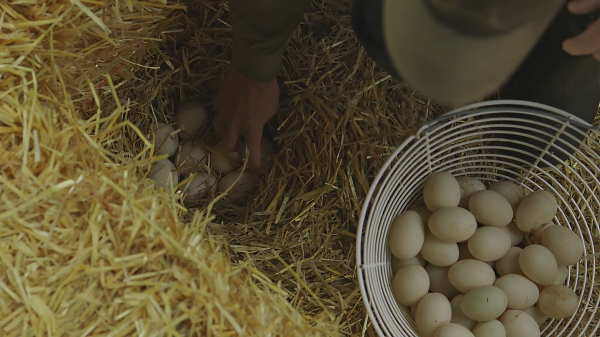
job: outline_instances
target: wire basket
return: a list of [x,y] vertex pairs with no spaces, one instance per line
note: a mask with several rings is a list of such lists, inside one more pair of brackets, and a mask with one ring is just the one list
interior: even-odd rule
[[598,328],[597,315],[599,301],[598,288],[595,288],[597,259],[594,249],[600,238],[599,216],[600,212],[600,130],[566,112],[536,103],[504,100],[479,103],[453,111],[422,125],[414,136],[409,137],[388,159],[376,177],[366,198],[360,218],[357,239],[357,262],[359,283],[364,303],[375,330],[382,336],[419,336],[407,307],[396,304],[391,286],[393,278],[390,252],[387,245],[387,234],[394,217],[405,210],[422,197],[423,183],[429,174],[438,171],[446,171],[454,175],[475,177],[487,184],[499,180],[509,180],[529,191],[542,189],[553,192],[557,197],[559,209],[554,223],[573,229],[581,238],[585,246],[584,257],[577,265],[571,267],[566,285],[574,289],[580,300],[577,312],[571,317],[560,320],[549,320],[541,326],[542,336],[596,336]]

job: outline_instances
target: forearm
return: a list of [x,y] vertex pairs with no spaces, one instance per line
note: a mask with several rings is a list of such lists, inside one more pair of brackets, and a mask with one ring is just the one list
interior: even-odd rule
[[286,43],[294,32],[311,0],[229,0],[230,13],[233,30],[233,55],[232,64],[243,75],[255,81],[261,82],[270,80],[276,77],[281,69],[281,65]]

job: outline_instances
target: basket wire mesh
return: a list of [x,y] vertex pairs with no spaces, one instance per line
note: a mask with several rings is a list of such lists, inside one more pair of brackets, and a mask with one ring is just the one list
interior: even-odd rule
[[563,320],[549,320],[541,326],[542,336],[596,336],[598,328],[597,317],[599,298],[596,283],[596,268],[598,261],[593,247],[599,242],[600,186],[600,131],[587,123],[563,111],[547,106],[530,102],[503,100],[475,104],[453,111],[422,125],[415,135],[408,138],[390,157],[373,181],[360,217],[357,240],[357,270],[362,297],[375,330],[381,336],[418,336],[414,322],[407,308],[396,303],[391,286],[393,278],[390,253],[387,244],[387,233],[394,217],[405,210],[422,197],[422,191],[425,179],[429,174],[438,171],[446,171],[457,177],[466,175],[479,178],[485,183],[501,180],[511,180],[529,191],[542,189],[553,192],[557,197],[560,208],[553,222],[574,230],[584,242],[584,257],[579,264],[570,267],[566,285],[574,289],[580,300],[577,313]]

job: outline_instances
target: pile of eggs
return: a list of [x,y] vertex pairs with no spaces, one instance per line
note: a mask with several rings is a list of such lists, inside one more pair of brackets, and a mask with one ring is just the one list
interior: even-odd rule
[[[191,101],[183,103],[176,115],[176,120],[179,132],[172,126],[164,123],[158,123],[152,126],[155,155],[166,155],[170,158],[154,162],[147,177],[156,182],[158,186],[164,188],[171,183],[175,186],[186,179],[192,178],[178,189],[185,195],[185,200],[188,201],[203,197],[209,193],[224,192],[229,189],[227,196],[232,201],[241,201],[246,196],[257,188],[259,182],[258,176],[248,171],[241,172],[242,160],[240,155],[236,152],[228,151],[221,140],[212,149],[202,141],[194,140],[196,134],[206,122],[206,110],[204,106],[196,102]],[[264,170],[271,164],[268,158],[274,152],[272,143],[263,138],[261,144],[261,154]],[[216,175],[222,177],[217,180]]]
[[423,192],[423,203],[414,205],[394,219],[388,235],[388,245],[392,254],[392,268],[394,272],[392,287],[397,303],[409,307],[421,337],[540,337],[540,327],[548,318],[561,319],[574,315],[578,306],[578,297],[571,288],[563,285],[568,277],[568,266],[577,264],[583,256],[584,248],[581,238],[571,230],[552,222],[558,210],[557,198],[549,191],[537,190],[526,195],[518,185],[507,181],[494,182],[488,189],[480,180],[470,177],[455,177],[445,172],[436,172],[427,177]]

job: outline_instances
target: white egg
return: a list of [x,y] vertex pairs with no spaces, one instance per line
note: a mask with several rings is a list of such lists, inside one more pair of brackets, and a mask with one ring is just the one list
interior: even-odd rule
[[189,141],[183,144],[182,144],[179,151],[175,157],[175,163],[177,167],[181,174],[185,176],[192,172],[197,172],[207,164],[207,156],[208,152],[205,143]]
[[468,247],[470,252],[476,259],[487,262],[498,260],[508,252],[511,246],[511,240],[507,233],[498,227],[484,226],[477,229],[473,235],[468,241]]
[[461,302],[461,309],[466,316],[474,320],[482,322],[495,319],[501,315],[507,307],[507,299],[505,293],[500,288],[489,285],[474,288],[467,292]]
[[544,231],[548,228],[552,226],[556,226],[552,220],[551,222],[543,225],[529,232],[525,236],[525,242],[527,245],[534,244],[542,244],[542,236]]
[[486,189],[484,184],[476,178],[472,177],[461,176],[461,177],[456,178],[459,184],[461,192],[461,198],[459,206],[463,208],[468,209],[470,197],[476,192]]
[[529,245],[522,250],[519,257],[519,263],[522,271],[529,279],[541,285],[549,285],[553,283],[558,272],[558,265],[552,253],[546,248],[540,245]]
[[450,323],[444,325],[440,327],[434,332],[433,337],[474,337],[471,331],[463,326],[458,324]]
[[415,317],[417,330],[421,337],[432,337],[436,329],[445,324],[451,323],[452,309],[449,300],[444,295],[437,293],[429,293],[422,299],[418,305]]
[[477,228],[477,222],[474,216],[466,209],[459,207],[445,207],[439,209],[430,216],[429,221],[429,230],[438,238],[447,242],[460,242],[465,241],[471,237],[475,232]]
[[459,254],[458,245],[455,243],[446,242],[436,237],[431,232],[426,231],[423,243],[421,254],[426,261],[432,264],[442,267],[450,266],[458,260]]
[[569,275],[569,271],[568,267],[563,265],[564,266],[559,266],[557,274],[553,282],[553,284],[560,284],[560,285],[564,284],[567,279]]
[[549,286],[542,290],[539,297],[538,306],[541,311],[547,316],[551,318],[560,319],[566,318],[575,314],[579,305],[579,298],[571,288],[561,285],[554,284]]
[[484,262],[473,259],[466,259],[457,262],[451,266],[448,273],[448,277],[452,285],[457,289],[463,293],[465,293],[476,287],[487,285],[493,285],[496,279],[494,271],[489,265]]
[[215,172],[223,174],[223,173],[227,173],[241,166],[241,161],[238,153],[227,150],[224,145],[223,141],[219,141],[211,150],[211,167]]
[[520,244],[523,240],[524,238],[524,234],[518,227],[515,221],[511,221],[507,226],[499,227],[500,228],[506,232],[509,236],[511,240],[511,244],[512,246],[516,246]]
[[185,201],[190,201],[199,198],[203,197],[209,193],[209,191],[212,191],[212,195],[216,193],[218,183],[216,178],[207,174],[203,172],[198,172],[191,180],[189,184],[181,186],[180,189],[185,195]]
[[555,226],[557,225],[546,228],[542,233],[542,239],[541,244],[552,252],[558,264],[564,266],[577,264],[583,256],[584,250],[584,246],[580,237],[574,232],[568,228],[561,226]]
[[449,280],[448,274],[449,270],[449,267],[439,267],[432,264],[428,264],[425,268],[429,276],[430,284],[430,288],[431,292],[437,293],[441,293],[449,299],[451,299],[458,295],[461,292],[455,288]]
[[423,192],[424,201],[428,209],[433,212],[443,207],[458,207],[461,197],[460,187],[457,181],[450,173],[444,172],[435,172],[437,173],[430,174],[426,180]]
[[473,320],[468,317],[463,313],[461,308],[461,304],[464,294],[457,294],[451,301],[452,313],[452,317],[451,322],[454,323],[459,324],[470,330],[471,330],[477,325],[477,321]]
[[250,195],[256,192],[259,184],[259,180],[257,176],[248,172],[243,172],[236,184],[236,180],[240,174],[240,170],[236,170],[229,173],[222,177],[219,183],[218,188],[219,192],[224,193],[230,186],[231,188],[227,193],[227,197],[231,200],[235,202],[239,202],[246,198]]
[[494,284],[495,286],[503,290],[507,297],[507,307],[513,309],[517,309],[521,310],[529,307],[535,304],[539,297],[539,291],[535,283],[522,275],[514,274],[510,274],[500,277]]
[[531,306],[531,307],[521,310],[526,313],[534,319],[538,325],[539,326],[540,326],[545,323],[548,318],[537,306]]
[[496,320],[492,320],[487,322],[482,322],[476,325],[474,329],[472,330],[474,337],[506,337],[506,331],[503,325],[500,321]]
[[187,101],[181,105],[176,115],[176,121],[180,129],[181,127],[180,135],[182,139],[189,139],[193,138],[196,133],[203,125],[206,119],[206,108],[198,102],[192,101]]
[[520,202],[525,195],[525,194],[522,188],[514,183],[507,181],[497,181],[491,185],[489,189],[498,193],[502,195],[510,204],[515,213]]
[[420,215],[426,228],[428,227],[428,222],[432,213],[427,207],[424,203],[418,203],[414,204],[410,207],[408,209],[416,212]]
[[418,265],[408,265],[401,268],[396,274],[393,281],[393,288],[397,301],[406,306],[412,306],[418,304],[421,300],[429,291],[429,277],[424,268]]
[[167,154],[169,158],[174,155],[178,148],[179,144],[179,136],[175,133],[175,129],[170,125],[163,123],[158,123],[152,126],[154,145],[154,150],[156,155],[162,155]]
[[479,223],[490,226],[501,227],[508,225],[513,220],[513,210],[510,204],[503,196],[496,192],[491,190],[482,190],[472,194],[469,201],[469,209]]
[[511,247],[507,253],[503,257],[496,261],[496,270],[500,276],[511,274],[523,274],[520,265],[519,258],[523,248],[515,247]]
[[156,182],[158,187],[166,188],[171,182],[173,186],[179,184],[179,177],[177,174],[175,165],[171,161],[167,159],[163,159],[152,164],[148,177]]
[[504,325],[506,332],[506,337],[540,337],[541,333],[538,325],[536,321],[530,316],[524,312],[520,310],[515,310],[511,309],[506,311],[498,320]]
[[525,232],[529,232],[539,228],[544,225],[552,221],[556,214],[558,209],[557,200],[553,194],[547,191],[539,190],[541,191],[535,191],[523,198],[516,212],[516,222],[519,228],[520,229]]
[[415,264],[424,267],[426,266],[426,262],[425,260],[420,254],[414,257],[406,259],[400,259],[396,258],[392,253],[392,270],[394,274],[401,268],[407,265]]
[[389,231],[388,238],[388,245],[393,255],[400,259],[406,259],[414,257],[419,253],[423,245],[425,233],[423,221],[422,220],[418,213],[409,210],[402,213],[395,217]]

